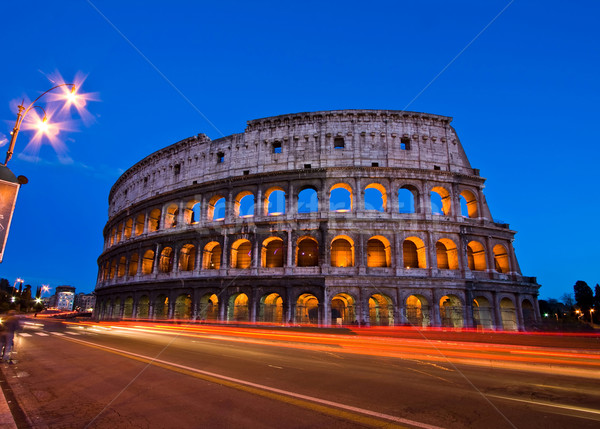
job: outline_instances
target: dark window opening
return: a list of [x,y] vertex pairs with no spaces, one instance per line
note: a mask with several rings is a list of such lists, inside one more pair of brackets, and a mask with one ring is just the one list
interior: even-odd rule
[[250,170],[249,172],[249,170],[244,170],[243,173],[244,176],[249,175]]
[[400,144],[400,149],[403,150],[410,150],[410,139],[408,138],[402,138]]
[[379,163],[377,162],[372,162],[372,167],[379,167]]
[[311,164],[304,164],[304,168],[307,169],[311,169]]
[[177,175],[180,173],[181,168],[180,164],[176,164],[175,166],[174,164],[174,174]]
[[146,186],[148,182],[148,177],[145,177],[144,180],[144,186]]
[[277,154],[282,153],[282,146],[281,142],[275,142],[272,144],[273,152],[273,153]]
[[217,154],[217,163],[224,163],[224,153],[220,152],[218,153]]
[[336,137],[334,140],[334,148],[337,149],[342,149],[345,147],[345,143],[343,138],[341,137]]
[[441,167],[439,166],[434,165],[434,170],[441,170]]
[[197,180],[194,180],[193,183],[193,185],[196,185],[198,183]]

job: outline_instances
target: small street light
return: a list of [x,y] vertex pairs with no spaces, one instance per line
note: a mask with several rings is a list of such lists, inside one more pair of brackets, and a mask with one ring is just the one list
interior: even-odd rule
[[594,310],[592,307],[590,310],[590,321],[593,325],[593,314]]

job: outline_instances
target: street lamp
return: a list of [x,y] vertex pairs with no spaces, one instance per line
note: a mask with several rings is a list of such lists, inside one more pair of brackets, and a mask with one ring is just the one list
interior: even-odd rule
[[593,325],[593,314],[594,310],[592,307],[590,310],[590,321]]
[[49,131],[49,119],[45,109],[35,103],[47,94],[60,88],[63,92],[61,99],[65,99],[68,105],[74,105],[79,108],[77,101],[76,85],[72,83],[64,83],[55,86],[44,92],[26,107],[24,106],[25,102],[24,99],[18,107],[17,118],[11,134],[11,138],[6,155],[5,163],[0,166],[0,264],[2,261],[6,243],[17,197],[20,186],[28,183],[28,179],[24,176],[17,176],[6,166],[12,157],[17,137],[25,118],[32,110],[38,109],[44,114],[37,124],[38,132],[44,134]]

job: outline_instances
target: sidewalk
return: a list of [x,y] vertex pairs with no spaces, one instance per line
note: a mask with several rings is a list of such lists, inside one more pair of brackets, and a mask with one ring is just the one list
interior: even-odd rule
[[[0,429],[18,429],[14,419],[3,391],[0,388]],[[6,380],[2,380],[3,383],[6,383]]]

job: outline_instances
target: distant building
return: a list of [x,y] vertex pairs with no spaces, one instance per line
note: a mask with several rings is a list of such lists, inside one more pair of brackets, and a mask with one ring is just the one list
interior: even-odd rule
[[77,293],[74,298],[74,309],[80,309],[80,311],[90,311],[94,308],[96,299],[95,295],[93,294]]
[[73,310],[73,306],[75,294],[75,287],[69,286],[57,286],[55,294],[55,306],[60,310],[70,311]]

